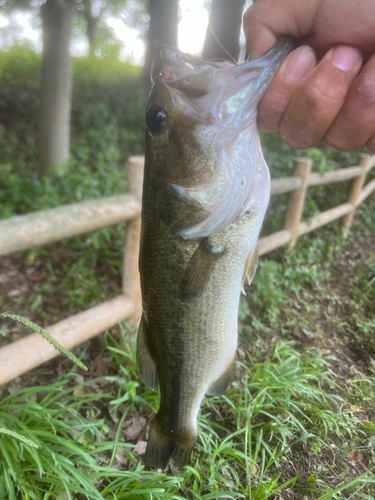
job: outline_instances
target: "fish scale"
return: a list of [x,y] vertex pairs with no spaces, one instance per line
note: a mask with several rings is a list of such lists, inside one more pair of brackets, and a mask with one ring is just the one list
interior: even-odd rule
[[282,38],[267,54],[258,60],[229,68],[228,63],[210,62],[165,47],[161,48],[162,72],[155,80],[146,111],[146,154],[143,192],[140,267],[143,313],[137,339],[137,364],[142,381],[154,390],[159,383],[161,400],[159,410],[151,424],[149,439],[144,460],[150,467],[165,468],[170,460],[178,468],[188,463],[197,438],[197,416],[202,399],[207,394],[219,396],[225,392],[230,384],[237,343],[237,317],[240,294],[246,274],[251,278],[255,273],[257,240],[269,199],[270,185],[269,173],[261,152],[256,132],[256,105],[283,60],[292,47],[290,39]]

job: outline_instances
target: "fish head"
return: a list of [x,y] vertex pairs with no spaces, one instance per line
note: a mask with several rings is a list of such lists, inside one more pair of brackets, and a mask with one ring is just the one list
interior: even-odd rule
[[291,37],[281,37],[273,47],[261,58],[237,66],[225,61],[210,61],[183,53],[175,49],[159,44],[161,63],[161,72],[155,79],[146,110],[146,161],[152,166],[150,174],[166,182],[170,190],[184,202],[200,206],[210,213],[209,217],[198,226],[181,233],[184,238],[202,238],[227,226],[244,210],[253,188],[259,165],[259,147],[256,125],[256,107],[284,59],[294,45]]
[[[184,179],[185,183],[192,177],[206,170],[213,147],[210,137],[213,132],[214,124],[214,118],[204,98],[212,92],[215,82],[215,73],[213,68],[198,58],[180,52],[174,49],[158,44],[162,65],[161,73],[155,79],[150,95],[146,111],[146,155],[151,155],[152,174],[157,177],[170,182],[174,182]],[[202,131],[208,140],[201,136]]]

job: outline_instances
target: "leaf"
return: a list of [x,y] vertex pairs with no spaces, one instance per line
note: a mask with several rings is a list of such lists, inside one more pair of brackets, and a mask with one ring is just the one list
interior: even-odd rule
[[125,433],[127,440],[135,440],[139,437],[146,427],[147,423],[147,419],[141,416],[142,417],[136,417],[132,423],[126,428]]
[[145,441],[139,440],[133,451],[138,455],[142,455],[145,453],[147,445],[147,442]]

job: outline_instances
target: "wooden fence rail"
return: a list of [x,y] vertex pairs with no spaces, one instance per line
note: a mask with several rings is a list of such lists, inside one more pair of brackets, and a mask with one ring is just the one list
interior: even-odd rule
[[[0,221],[0,255],[3,255],[95,230],[124,221],[128,222],[125,241],[123,283],[123,294],[102,304],[70,317],[46,328],[61,344],[70,349],[124,320],[137,323],[141,312],[141,298],[139,281],[138,260],[140,229],[141,196],[144,158],[140,155],[129,159],[129,194],[68,205]],[[366,174],[375,166],[375,156],[361,155],[358,166],[341,169],[321,175],[315,172],[310,173],[312,163],[309,159],[300,158],[295,160],[293,176],[271,180],[271,196],[290,192],[283,229],[259,240],[259,254],[263,255],[287,244],[290,250],[294,246],[298,237],[341,217],[344,228],[350,227],[356,208],[375,190],[375,178],[365,185]],[[37,334],[32,334],[0,349],[0,385],[59,355],[55,349]],[[308,187],[338,182],[351,180],[347,202],[341,205],[325,211],[307,221],[301,221],[305,197]]]
[[130,194],[117,196],[71,204],[60,207],[11,218],[0,222],[0,255],[8,254],[35,246],[46,244],[109,226],[120,222],[139,218],[141,210],[141,204]]

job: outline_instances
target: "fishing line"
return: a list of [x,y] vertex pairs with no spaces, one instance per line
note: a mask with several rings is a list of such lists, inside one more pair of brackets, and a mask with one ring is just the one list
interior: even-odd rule
[[211,23],[210,18],[208,20],[208,25],[213,36],[215,40],[222,49],[229,57],[236,65],[237,63],[237,62],[234,58],[225,48],[221,43],[215,33]]
[[150,67],[150,76],[149,74],[152,86],[154,83],[154,75],[155,63],[156,57],[155,55],[152,59]]
[[[239,40],[240,50],[237,64],[241,64],[245,62],[245,58],[247,53],[246,39],[244,31],[243,22],[243,18],[245,13],[248,9],[253,3],[253,0],[246,0],[243,11],[242,15],[241,24],[240,36]],[[249,59],[249,56],[246,58]]]
[[208,25],[211,32],[215,40],[222,49],[236,65],[244,62],[247,51],[246,44],[246,40],[243,27],[243,18],[245,13],[249,7],[253,4],[253,0],[246,0],[243,10],[241,18],[241,26],[239,42],[240,48],[239,56],[237,62],[234,58],[226,49],[220,41],[216,35],[211,23],[209,16],[208,21]]

